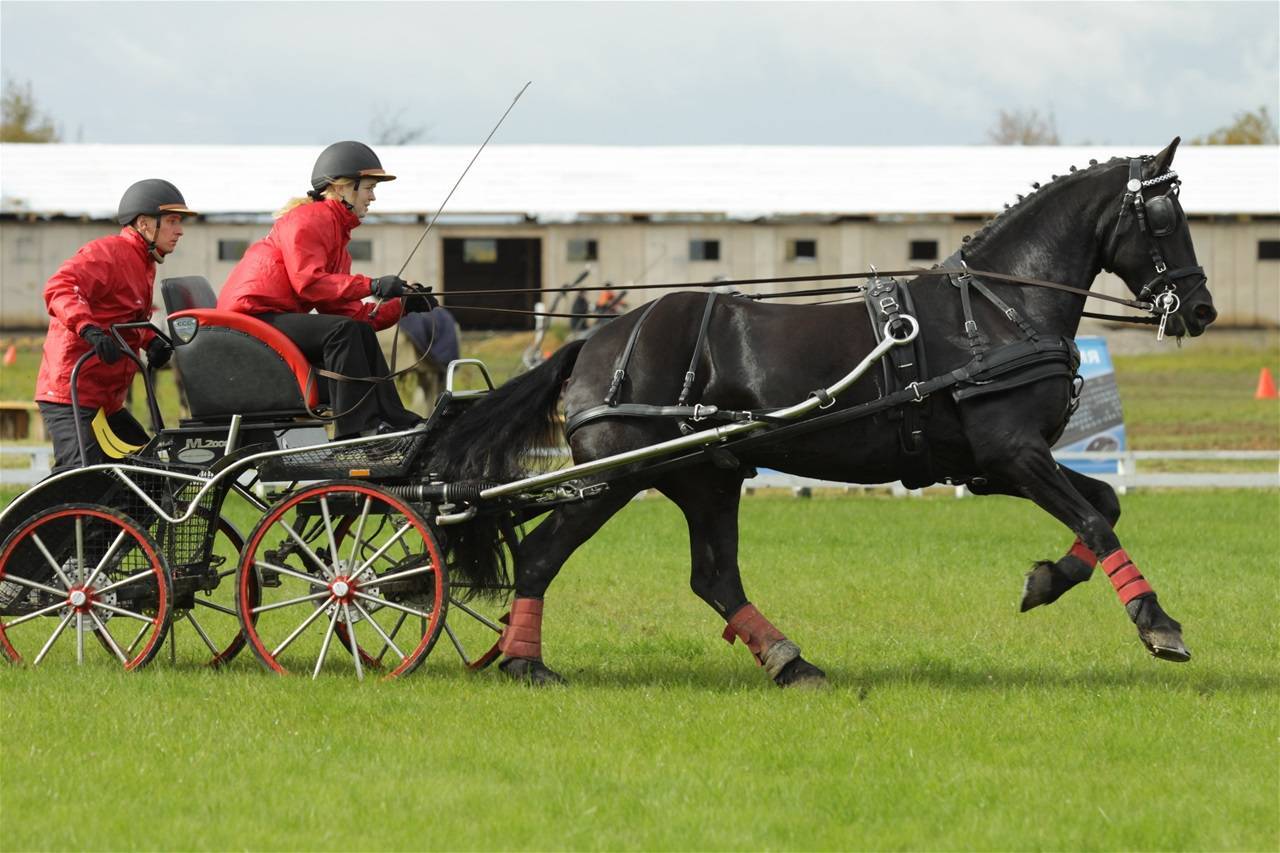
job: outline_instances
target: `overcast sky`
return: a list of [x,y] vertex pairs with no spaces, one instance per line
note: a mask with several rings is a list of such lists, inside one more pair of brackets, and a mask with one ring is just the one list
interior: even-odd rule
[[330,2],[4,2],[0,3],[0,61],[6,76],[31,83],[38,103],[60,124],[65,141],[106,142],[325,144],[340,138],[368,138],[378,115],[427,130],[423,143],[478,144],[526,80],[534,82],[494,142],[633,144],[981,144],[999,109],[1053,110],[1063,143],[1155,143],[1206,133],[1261,105],[1280,115],[1280,4],[1273,2],[1149,3],[916,3]]

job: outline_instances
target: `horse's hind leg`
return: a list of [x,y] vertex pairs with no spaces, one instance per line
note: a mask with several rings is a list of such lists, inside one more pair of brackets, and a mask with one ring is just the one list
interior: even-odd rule
[[515,597],[507,626],[498,645],[505,656],[499,665],[502,671],[515,678],[537,684],[563,683],[564,679],[544,664],[542,657],[541,627],[544,597],[547,589],[571,554],[631,499],[634,493],[625,489],[612,489],[586,502],[562,506],[554,510],[522,540],[515,553]]
[[999,480],[1017,484],[1021,495],[1030,499],[1073,530],[1088,550],[1102,556],[1100,562],[1137,629],[1144,646],[1157,658],[1179,662],[1189,660],[1190,654],[1182,640],[1180,624],[1163,611],[1152,587],[1121,547],[1110,520],[1077,490],[1072,480],[1054,461],[1047,445],[1036,436],[1010,443],[1006,432],[1000,442],[975,442],[979,462]]
[[730,643],[740,638],[779,687],[820,686],[826,682],[825,672],[802,658],[799,647],[768,621],[746,597],[737,560],[738,538],[738,512],[743,478],[739,473],[709,468],[704,471],[697,469],[670,476],[657,484],[660,491],[676,503],[685,515],[690,535],[691,561],[691,589],[728,623],[722,636]]
[[[1067,553],[1055,561],[1043,560],[1037,561],[1025,578],[1020,610],[1025,612],[1035,607],[1052,603],[1076,585],[1089,580],[1098,561],[1093,551],[1077,536]],[[1061,468],[1061,472],[1071,484],[1107,521],[1114,528],[1120,516],[1120,505],[1114,490],[1106,483],[1083,475],[1069,468]],[[970,484],[970,490],[977,494],[1005,494],[1022,497],[1022,491],[1006,483],[990,482],[980,485]]]

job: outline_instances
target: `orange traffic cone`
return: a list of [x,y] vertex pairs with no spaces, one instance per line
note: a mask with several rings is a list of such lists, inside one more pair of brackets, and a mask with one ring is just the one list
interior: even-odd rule
[[4,366],[13,366],[17,360],[17,352],[16,345],[11,344],[7,349],[3,357],[3,362]]
[[[1276,399],[1279,395],[1277,393],[1277,388],[1269,368],[1263,367],[1260,372],[1257,388],[1255,394],[1255,399]],[[6,356],[6,363],[8,363],[8,356]]]

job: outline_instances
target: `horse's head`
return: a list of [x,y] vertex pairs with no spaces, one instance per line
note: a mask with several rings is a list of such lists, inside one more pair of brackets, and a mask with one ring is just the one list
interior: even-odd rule
[[1114,219],[1108,215],[1102,224],[1108,235],[1103,242],[1103,267],[1120,277],[1139,300],[1153,303],[1157,312],[1169,314],[1169,331],[1173,334],[1199,336],[1217,316],[1202,267],[1198,264],[1186,216],[1179,202],[1179,181],[1171,166],[1179,141],[1176,137],[1169,146],[1154,156],[1130,160],[1123,198]]

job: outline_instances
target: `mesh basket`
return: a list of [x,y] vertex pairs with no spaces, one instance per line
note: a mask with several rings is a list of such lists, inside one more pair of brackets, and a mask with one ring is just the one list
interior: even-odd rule
[[264,481],[282,481],[360,478],[396,478],[408,475],[425,443],[428,432],[422,430],[403,436],[389,437],[353,446],[320,445],[264,460],[258,469]]

